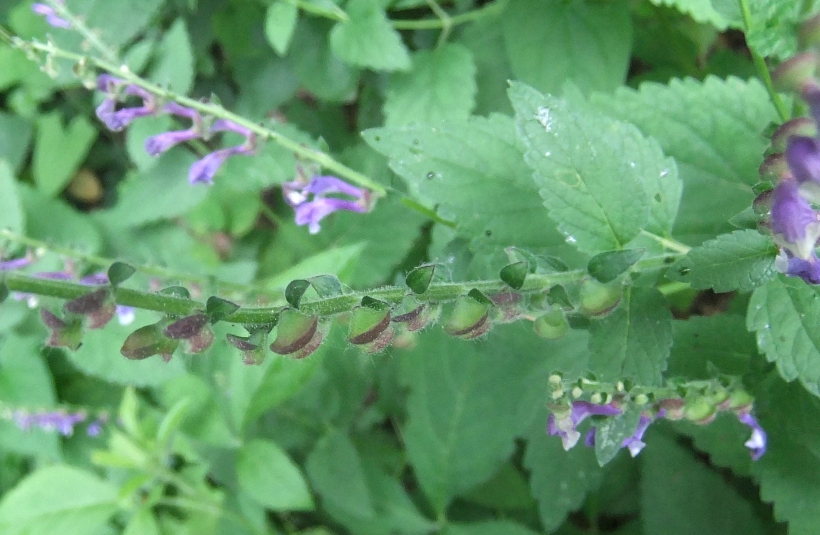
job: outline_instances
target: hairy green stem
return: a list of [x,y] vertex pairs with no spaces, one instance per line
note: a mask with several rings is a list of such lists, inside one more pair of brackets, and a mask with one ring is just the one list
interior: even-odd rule
[[218,104],[196,100],[174,92],[146,80],[131,71],[126,64],[119,65],[111,61],[88,55],[79,54],[61,49],[52,43],[43,43],[16,38],[3,31],[0,36],[8,41],[10,45],[23,50],[41,52],[53,57],[61,58],[76,62],[87,62],[95,67],[108,72],[131,84],[138,86],[153,94],[165,99],[172,100],[184,106],[214,117],[228,120],[249,130],[261,138],[269,140],[285,148],[301,158],[315,162],[335,174],[370,190],[378,196],[386,195],[387,189],[367,176],[344,165],[328,154],[316,149],[305,146],[280,133],[263,126],[227,110]]
[[[454,283],[432,283],[424,294],[413,294],[405,287],[392,286],[303,301],[298,309],[307,315],[332,316],[351,310],[361,303],[362,298],[366,296],[393,304],[399,304],[406,296],[411,295],[420,302],[434,302],[451,301],[473,289],[478,290],[490,296],[509,291],[509,287],[501,280],[482,280]],[[183,316],[205,308],[202,302],[168,295],[140,291],[119,287],[114,294],[115,303],[168,314]],[[40,278],[11,271],[5,277],[4,282],[8,290],[63,299],[73,299],[89,293],[89,287],[75,282]],[[523,285],[518,291],[524,293],[543,292],[556,285],[580,281],[588,275],[583,269],[563,272],[527,275]],[[286,306],[279,306],[252,308],[240,308],[224,320],[231,323],[252,324],[270,324]],[[655,270],[669,263],[671,255],[643,259],[633,266],[633,271]]]
[[[786,108],[774,87],[770,72],[764,58],[750,46],[748,46],[754,64],[758,74],[765,86],[772,102],[782,122],[790,120],[790,114]],[[752,25],[751,12],[749,5],[748,0],[738,0],[743,20],[744,30],[744,34],[750,30]]]
[[457,25],[475,21],[490,16],[501,14],[509,0],[499,0],[475,10],[443,18],[436,12],[437,18],[433,19],[403,20],[391,20],[394,29],[403,30],[443,29],[447,27],[451,28]]

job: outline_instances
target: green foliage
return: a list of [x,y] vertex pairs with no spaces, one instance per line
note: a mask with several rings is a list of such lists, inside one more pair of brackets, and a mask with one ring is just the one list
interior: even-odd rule
[[764,284],[775,276],[774,260],[777,250],[770,238],[754,230],[739,230],[729,234],[724,234],[693,249],[688,255],[673,266],[671,273],[677,279],[691,284],[693,288],[702,289],[710,288],[717,292],[726,292],[734,290],[749,291]]
[[271,441],[256,440],[246,444],[239,450],[236,469],[240,487],[251,499],[270,509],[278,511],[297,510],[313,510],[314,504],[306,483],[299,469],[281,448]]
[[769,361],[775,363],[780,374],[787,381],[798,379],[807,389],[820,396],[820,339],[814,325],[820,316],[820,295],[815,287],[810,286],[798,279],[786,279],[779,277],[755,290],[749,303],[747,325],[750,331],[755,331],[759,348]]
[[385,71],[408,70],[411,66],[411,60],[399,34],[393,29],[376,0],[352,0],[345,6],[349,20],[338,22],[330,34],[330,43],[333,53],[348,64]]
[[3,159],[0,163],[0,191],[5,192],[0,198],[0,227],[9,229],[14,232],[22,233],[24,229],[24,216],[23,207],[16,190],[15,181],[12,170],[7,161]]
[[38,121],[33,160],[33,171],[37,188],[48,195],[53,196],[61,192],[77,170],[80,164],[84,160],[91,145],[97,137],[97,132],[88,120],[83,117],[77,117],[64,127],[59,113],[45,115]]

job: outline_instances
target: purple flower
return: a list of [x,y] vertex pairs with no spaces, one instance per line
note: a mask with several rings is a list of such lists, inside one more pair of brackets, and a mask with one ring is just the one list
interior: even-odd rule
[[[307,225],[311,234],[319,233],[321,219],[338,210],[346,210],[362,213],[367,212],[369,201],[369,191],[353,186],[334,176],[314,176],[309,183],[295,181],[283,183],[283,194],[286,200],[295,210],[295,220],[298,226]],[[354,200],[325,197],[330,194],[343,194],[354,198]]]
[[194,128],[186,130],[170,131],[147,138],[145,142],[145,149],[148,154],[152,156],[157,156],[163,153],[178,144],[201,137],[199,133]]
[[580,438],[580,434],[577,430],[577,426],[588,417],[593,415],[610,416],[621,414],[621,409],[612,404],[600,405],[585,401],[573,401],[570,411],[560,417],[556,417],[554,413],[549,416],[547,424],[547,431],[550,436],[560,436],[565,450],[569,450],[576,445]]
[[802,278],[806,283],[813,284],[820,284],[820,258],[813,252],[808,260],[804,260],[793,256],[789,251],[784,250],[775,258],[775,267],[778,271],[787,275]]
[[195,125],[200,124],[202,120],[198,111],[181,105],[175,102],[170,102],[165,105],[163,109],[168,113],[190,119]]
[[110,75],[100,75],[97,80],[97,88],[107,93],[106,97],[96,110],[97,117],[112,131],[121,131],[137,118],[156,114],[156,99],[153,94],[136,85],[128,84],[123,91],[124,95],[136,96],[142,99],[142,106],[127,107],[117,110],[117,100],[119,89],[125,82]]
[[65,436],[69,436],[73,433],[74,427],[77,423],[84,421],[87,416],[83,413],[71,413],[62,411],[46,412],[42,412],[30,414],[23,411],[14,411],[13,418],[18,427],[22,430],[26,431],[34,427],[47,431],[57,430],[61,434]]
[[46,4],[40,3],[34,3],[31,7],[33,12],[37,14],[45,17],[47,23],[53,27],[63,28],[67,29],[71,27],[71,24],[66,20],[60,17],[52,7]]
[[[119,323],[124,326],[132,323],[135,318],[135,310],[133,307],[122,305],[116,305],[115,311]],[[79,279],[81,284],[92,286],[104,285],[110,283],[107,274],[103,272],[96,272]]]
[[814,138],[802,136],[791,136],[788,141],[786,152],[786,159],[792,174],[800,186],[800,191],[811,200],[820,200],[820,141]]
[[230,131],[237,133],[243,136],[250,142],[255,138],[255,134],[251,130],[232,121],[224,119],[217,119],[213,124],[210,130],[211,132]]
[[628,448],[632,457],[636,457],[646,445],[642,440],[644,434],[653,420],[653,418],[643,413],[640,418],[638,426],[632,436],[623,441],[622,446]]
[[0,260],[0,271],[9,271],[19,269],[27,266],[31,264],[33,260],[31,255],[27,254],[27,255],[19,258],[6,260]]
[[765,453],[767,442],[767,436],[765,432],[754,417],[749,412],[745,412],[738,414],[738,420],[742,423],[752,428],[752,436],[743,444],[749,449],[752,459],[756,461]]
[[807,260],[812,256],[816,242],[820,234],[820,221],[809,203],[800,194],[797,182],[789,178],[780,182],[775,188],[772,194],[771,211],[771,228],[773,232],[775,241],[796,257]]
[[214,176],[226,159],[231,156],[237,154],[251,154],[254,149],[242,145],[220,149],[208,154],[204,157],[193,164],[189,170],[189,182],[191,185],[201,183],[212,184]]

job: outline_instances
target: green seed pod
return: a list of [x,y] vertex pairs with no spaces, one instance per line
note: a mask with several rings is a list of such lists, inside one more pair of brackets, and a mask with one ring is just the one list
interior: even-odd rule
[[352,312],[351,320],[349,324],[350,328],[348,338],[349,342],[357,345],[368,344],[376,340],[384,332],[390,327],[391,314],[388,308],[380,310],[364,306],[358,306]]
[[405,332],[416,332],[437,321],[441,312],[441,306],[437,303],[429,304],[421,304],[407,312],[392,317],[392,321],[396,327]]
[[163,327],[160,322],[142,327],[131,333],[126,339],[121,349],[121,354],[127,358],[133,360],[142,360],[151,356],[159,354],[166,362],[170,360],[173,353],[179,345],[179,341],[170,339],[163,335]]
[[553,340],[561,338],[566,335],[570,328],[569,324],[562,310],[554,309],[540,316],[532,323],[536,334],[540,337]]
[[717,408],[711,401],[704,397],[697,397],[686,400],[684,407],[684,417],[692,422],[703,425],[712,422],[716,416]]
[[487,332],[491,326],[489,315],[490,304],[482,303],[468,296],[459,296],[456,301],[455,306],[448,321],[444,327],[445,332],[453,336],[465,339],[473,339]]
[[735,389],[731,394],[728,400],[728,409],[739,411],[747,410],[751,408],[754,402],[754,398],[749,393],[742,389]]
[[593,279],[585,279],[581,286],[580,293],[580,309],[585,315],[593,317],[602,317],[607,315],[613,311],[620,302],[622,293],[622,287],[619,283],[607,284],[603,284]]
[[322,336],[319,337],[318,343],[314,338],[318,331],[318,316],[307,316],[292,309],[285,309],[280,313],[276,337],[270,348],[273,352],[283,355],[288,355],[301,352],[311,347],[315,350],[321,342]]

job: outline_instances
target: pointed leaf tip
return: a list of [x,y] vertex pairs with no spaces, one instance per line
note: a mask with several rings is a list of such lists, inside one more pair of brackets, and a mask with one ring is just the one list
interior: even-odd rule
[[115,287],[130,278],[136,271],[134,267],[126,263],[120,262],[119,261],[114,263],[108,268],[107,275],[108,279],[111,285]]
[[415,268],[409,272],[405,279],[407,286],[416,294],[422,294],[426,292],[430,285],[434,276],[436,267],[435,264],[425,264]]

